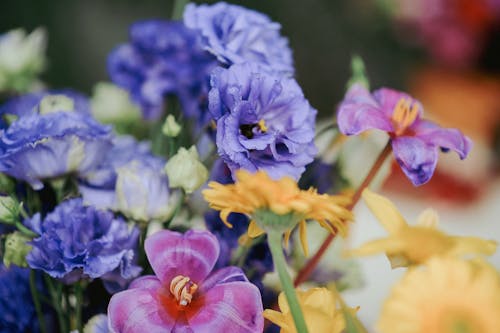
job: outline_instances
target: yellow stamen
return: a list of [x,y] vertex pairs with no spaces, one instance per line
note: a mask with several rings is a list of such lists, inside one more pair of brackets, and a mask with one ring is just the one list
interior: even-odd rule
[[197,291],[198,287],[195,283],[190,280],[190,278],[182,275],[178,275],[172,279],[170,286],[170,291],[179,303],[182,306],[186,306],[191,303],[193,295]]
[[395,129],[395,134],[400,135],[404,133],[406,129],[412,125],[416,119],[418,115],[418,104],[414,102],[412,106],[412,100],[405,98],[400,98],[397,103],[393,110],[392,119]]
[[260,131],[264,133],[267,132],[268,129],[265,123],[264,119],[262,119],[258,122],[258,126],[260,130]]

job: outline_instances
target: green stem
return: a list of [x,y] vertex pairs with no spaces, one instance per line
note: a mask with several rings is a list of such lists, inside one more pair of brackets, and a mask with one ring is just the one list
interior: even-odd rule
[[296,328],[297,332],[304,333],[308,332],[307,328],[293,284],[292,280],[288,273],[287,269],[285,255],[284,257],[282,246],[282,234],[275,231],[268,232],[268,242],[273,260],[274,265],[278,273],[282,287],[286,297]]
[[76,328],[80,333],[83,332],[82,314],[83,296],[83,288],[81,282],[77,282],[74,287],[75,297],[76,298],[75,313]]
[[29,237],[37,237],[38,235],[29,229],[24,226],[20,221],[17,221],[15,224],[15,225],[20,232]]
[[180,20],[182,17],[183,16],[184,8],[188,2],[188,0],[175,0],[174,3],[172,13],[172,19],[175,20]]
[[51,297],[52,302],[52,306],[53,306],[57,314],[59,326],[61,332],[66,332],[66,324],[61,306],[61,292],[60,290],[56,290],[52,282],[52,280],[48,275],[44,275],[45,281],[48,288],[49,293]]
[[46,333],[46,327],[44,318],[41,306],[39,295],[37,289],[36,290],[35,272],[34,270],[30,270],[30,276],[29,280],[30,288],[36,313],[40,327],[40,329],[41,333]]

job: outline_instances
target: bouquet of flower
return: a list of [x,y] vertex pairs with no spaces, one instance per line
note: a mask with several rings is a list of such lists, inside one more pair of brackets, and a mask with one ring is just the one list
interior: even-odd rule
[[[361,58],[352,58],[352,77],[336,114],[321,122],[316,119],[317,111],[309,104],[294,76],[293,57],[286,38],[280,34],[280,25],[262,13],[222,2],[211,5],[186,4],[177,0],[171,20],[145,20],[131,25],[128,42],[118,46],[109,54],[107,66],[112,83],[98,83],[91,98],[71,89],[49,90],[36,80],[44,65],[45,32],[41,28],[27,35],[19,29],[0,36],[0,127],[0,255],[0,332],[276,332],[367,332],[356,315],[359,304],[346,304],[341,291],[361,284],[353,257],[385,253],[392,267],[408,267],[384,305],[377,328],[382,332],[497,332],[500,327],[500,276],[484,258],[496,251],[496,242],[475,237],[450,236],[439,230],[435,211],[424,211],[416,224],[408,224],[390,200],[374,192],[387,175],[392,156],[415,187],[427,183],[434,173],[440,152],[454,151],[464,160],[473,143],[458,130],[444,128],[424,118],[422,105],[408,94],[384,87],[371,92]],[[361,197],[389,235],[352,250],[341,243],[352,223],[360,223],[352,212]]]

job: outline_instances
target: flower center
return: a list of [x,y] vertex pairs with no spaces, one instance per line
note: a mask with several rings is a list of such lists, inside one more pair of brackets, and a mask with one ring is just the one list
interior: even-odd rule
[[258,123],[252,124],[244,124],[240,125],[240,131],[242,135],[249,139],[252,139],[254,135],[254,130],[255,128],[262,133],[266,133],[268,129],[263,119],[260,119]]
[[170,291],[171,293],[179,303],[182,306],[186,306],[191,303],[194,293],[198,290],[198,285],[191,281],[190,278],[182,275],[178,275],[172,279],[170,286]]
[[392,119],[393,125],[395,129],[394,134],[398,136],[402,135],[415,121],[418,115],[418,107],[417,103],[413,103],[413,106],[411,100],[407,98],[400,98],[393,110]]

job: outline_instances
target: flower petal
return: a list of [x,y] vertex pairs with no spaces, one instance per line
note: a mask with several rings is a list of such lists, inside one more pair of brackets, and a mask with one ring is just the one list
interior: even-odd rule
[[363,191],[362,195],[363,199],[368,207],[375,216],[386,230],[392,235],[398,233],[398,231],[407,226],[407,224],[405,220],[396,207],[391,201],[384,197],[372,191],[367,188]]
[[145,242],[145,250],[149,261],[156,275],[161,282],[169,284],[173,277],[180,275],[188,276],[193,281],[198,284],[206,278],[213,268],[219,255],[219,245],[215,236],[206,231],[196,230],[191,230],[183,234],[167,230],[162,230],[147,238]]
[[344,134],[349,135],[356,135],[368,129],[378,129],[389,132],[393,130],[393,127],[389,117],[385,114],[366,88],[359,84],[355,84],[348,91],[344,100],[339,107],[337,115],[337,120],[340,131]]
[[161,283],[156,276],[150,275],[145,275],[147,276],[142,276],[132,281],[128,288],[129,289],[146,289],[155,292],[161,287]]
[[398,137],[392,140],[393,151],[396,159],[405,174],[412,182],[416,187],[429,181],[433,174],[437,164],[438,156],[437,147],[429,144],[417,137]]
[[233,266],[223,267],[225,268],[220,269],[209,276],[203,283],[200,288],[200,292],[204,292],[207,291],[216,285],[224,284],[226,283],[239,281],[244,282],[249,282],[243,271],[238,267]]
[[112,296],[108,308],[108,318],[110,331],[118,333],[133,333],[138,332],[161,333],[170,331],[175,324],[176,319],[167,316],[159,311],[159,305],[156,299],[151,292],[145,289],[131,289],[118,293]]
[[416,136],[429,144],[435,145],[447,150],[453,150],[463,159],[467,156],[472,146],[472,141],[460,131],[458,129],[442,128],[435,124],[429,121],[420,121],[415,128]]
[[193,331],[198,333],[225,332],[237,333],[250,332],[262,332],[264,322],[262,314],[263,311],[261,297],[258,288],[252,284],[247,282],[232,282],[226,284],[216,285],[204,294],[204,301],[206,305],[201,308],[199,312],[192,317],[188,319],[189,324]]

